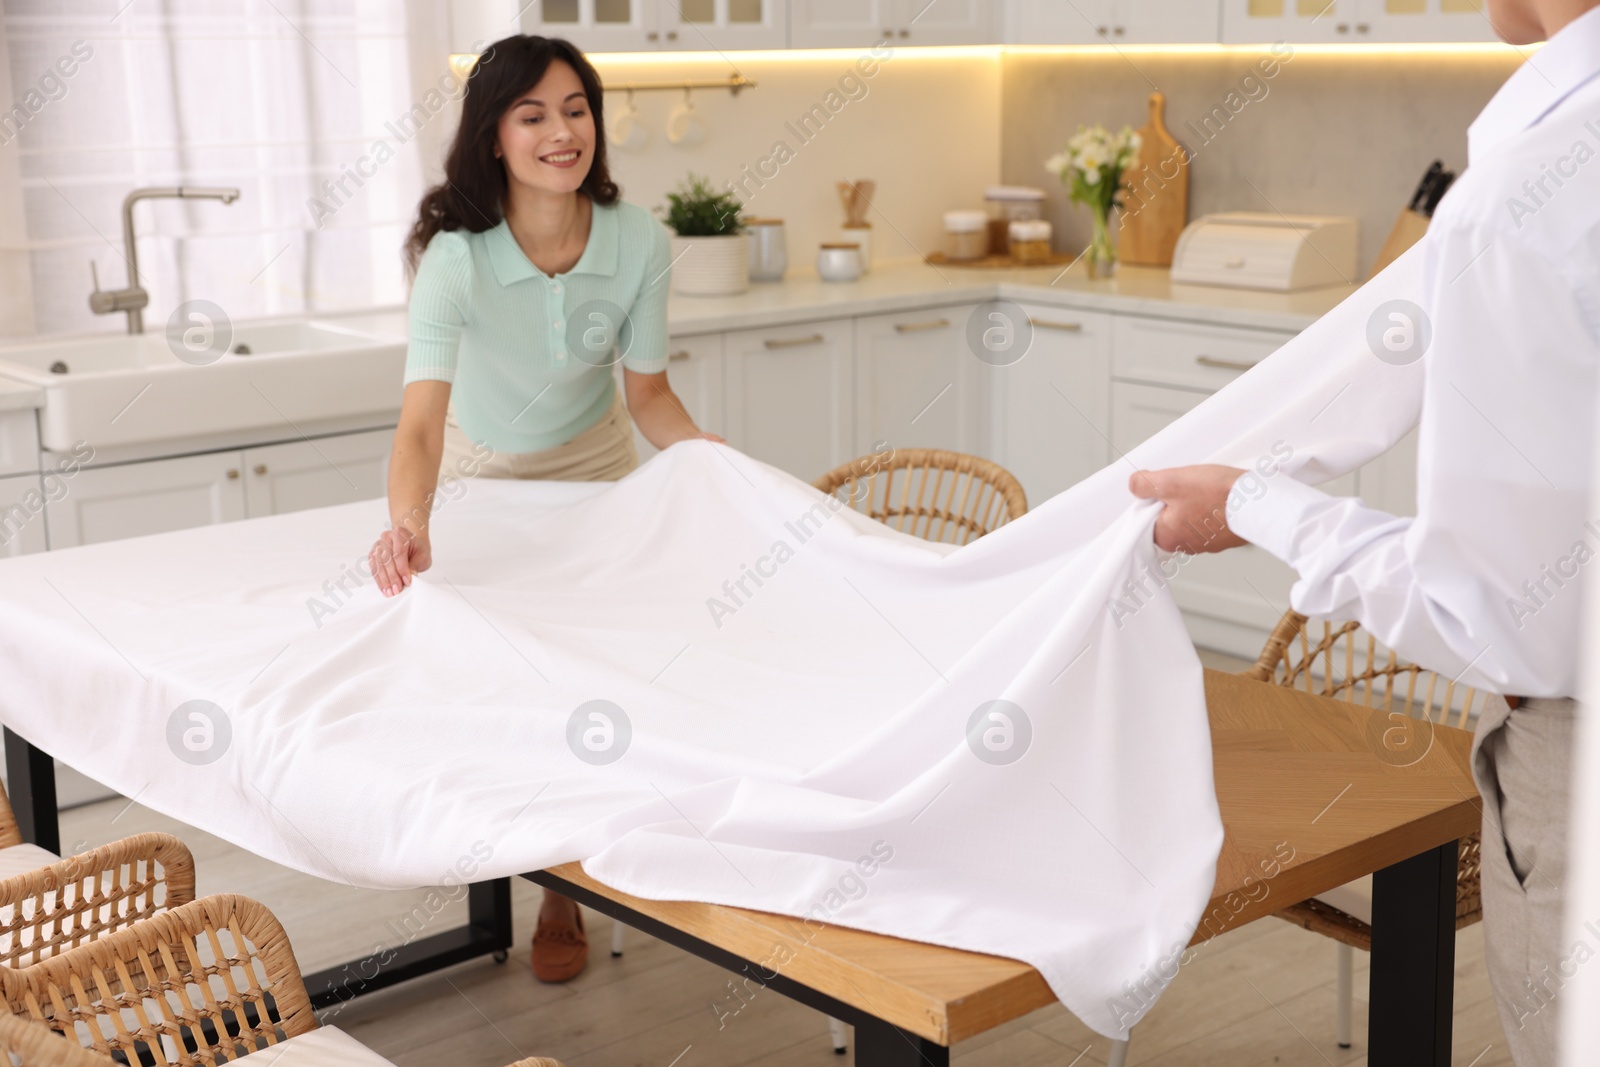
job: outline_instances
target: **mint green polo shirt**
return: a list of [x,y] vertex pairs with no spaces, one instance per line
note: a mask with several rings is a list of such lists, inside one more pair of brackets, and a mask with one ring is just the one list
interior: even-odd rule
[[459,426],[472,439],[503,453],[537,452],[564,443],[599,422],[615,400],[614,362],[641,374],[665,371],[668,355],[666,312],[672,270],[667,229],[642,207],[620,202],[610,207],[594,206],[589,240],[577,264],[563,275],[547,276],[527,259],[504,220],[485,232],[440,231],[421,256],[409,303],[409,340],[404,381],[433,380],[452,382],[451,399]]

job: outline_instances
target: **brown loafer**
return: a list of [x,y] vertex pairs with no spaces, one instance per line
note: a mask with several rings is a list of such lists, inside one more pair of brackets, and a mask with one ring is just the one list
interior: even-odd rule
[[538,980],[548,983],[562,983],[570,980],[585,969],[588,956],[588,943],[583,924],[582,913],[578,910],[576,927],[560,926],[542,923],[537,926],[532,942],[532,968]]

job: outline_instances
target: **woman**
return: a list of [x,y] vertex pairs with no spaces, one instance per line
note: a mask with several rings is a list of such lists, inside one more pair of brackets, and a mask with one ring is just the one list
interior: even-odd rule
[[[722,439],[699,430],[667,384],[667,303],[671,266],[667,232],[646,210],[621,202],[606,165],[602,86],[590,62],[567,41],[519,35],[494,43],[480,58],[467,84],[461,120],[445,165],[445,182],[426,193],[405,251],[414,272],[404,396],[389,469],[388,496],[391,524],[369,553],[373,574],[385,596],[397,595],[432,563],[428,521],[438,483],[451,467],[465,475],[560,480],[615,480],[636,467],[632,424],[658,449],[689,438]],[[533,971],[543,981],[566,981],[581,971],[588,956],[581,915],[573,901],[547,891],[533,943]],[[626,410],[610,368],[620,358],[624,368]]]

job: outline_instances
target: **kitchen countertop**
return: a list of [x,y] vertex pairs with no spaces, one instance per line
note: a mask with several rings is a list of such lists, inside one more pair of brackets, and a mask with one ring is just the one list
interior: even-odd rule
[[997,270],[935,266],[913,261],[878,264],[857,282],[828,284],[812,274],[792,271],[783,283],[752,283],[748,292],[731,298],[673,297],[669,306],[669,329],[676,336],[975,302],[999,298],[1105,311],[1287,331],[1302,330],[1354,292],[1357,286],[1338,286],[1288,294],[1172,283],[1167,269],[1120,265],[1115,279],[1091,281],[1081,261],[1063,274],[1060,267]]
[[[808,271],[792,270],[782,283],[753,283],[744,295],[712,298],[673,296],[668,304],[669,334],[683,336],[974,303],[996,298],[1126,314],[1290,332],[1302,330],[1354,292],[1355,285],[1282,293],[1172,283],[1167,269],[1120,265],[1115,279],[1091,281],[1082,262],[1064,272],[1058,267],[997,270],[936,266],[910,260],[880,263],[855,283],[827,283]],[[312,316],[404,340],[407,335],[406,310],[401,306]],[[0,377],[0,411],[43,407],[44,389]]]

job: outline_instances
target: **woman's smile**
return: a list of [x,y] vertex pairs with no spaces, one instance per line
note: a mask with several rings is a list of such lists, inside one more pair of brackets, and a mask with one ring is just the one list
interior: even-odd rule
[[539,157],[542,162],[555,167],[566,169],[577,166],[582,156],[581,149],[565,149],[558,152],[547,154]]

